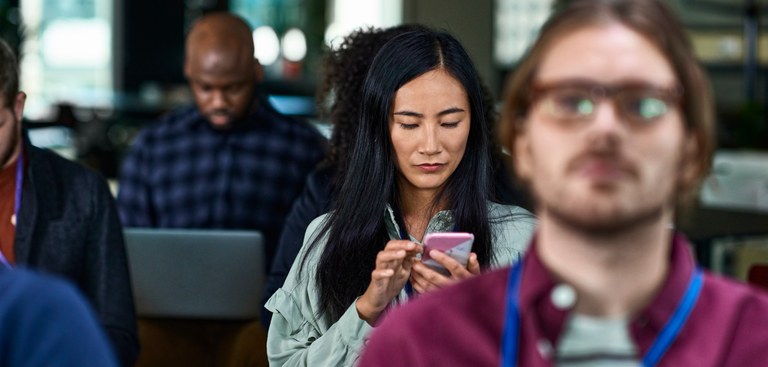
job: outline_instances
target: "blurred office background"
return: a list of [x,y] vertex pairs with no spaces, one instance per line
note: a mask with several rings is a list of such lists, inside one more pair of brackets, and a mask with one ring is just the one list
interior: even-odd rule
[[[17,48],[21,56],[22,88],[29,96],[24,117],[35,145],[45,146],[100,171],[115,184],[120,161],[136,132],[161,114],[191,100],[182,72],[184,36],[192,21],[205,12],[228,9],[245,17],[253,27],[257,55],[267,71],[263,89],[282,112],[310,119],[328,134],[327,126],[315,114],[314,95],[322,54],[346,33],[360,26],[382,27],[415,21],[446,29],[458,36],[469,50],[484,80],[498,98],[504,81],[550,11],[552,0],[87,0],[0,0],[0,34]],[[690,220],[679,223],[700,246],[699,256],[708,264],[730,262],[730,255],[712,251],[714,247],[725,248],[740,241],[768,236],[768,40],[768,0],[668,0],[688,27],[698,54],[711,78],[717,102],[719,148],[711,178],[705,183],[697,205],[691,210]]]

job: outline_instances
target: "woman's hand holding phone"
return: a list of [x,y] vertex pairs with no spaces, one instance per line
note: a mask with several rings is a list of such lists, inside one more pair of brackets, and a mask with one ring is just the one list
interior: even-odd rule
[[356,302],[356,306],[359,316],[372,326],[388,305],[400,292],[409,278],[416,256],[423,251],[423,247],[411,241],[401,240],[390,240],[382,251],[377,254],[376,261],[376,266],[371,275],[371,281],[365,292]]
[[474,252],[470,253],[468,262],[466,267],[451,257],[437,250],[432,250],[430,254],[432,259],[441,264],[451,274],[447,276],[420,262],[414,263],[411,274],[411,281],[414,291],[421,294],[448,286],[460,280],[466,279],[474,276],[480,274],[480,265],[477,256]]
[[449,285],[459,280],[465,279],[480,273],[480,268],[476,254],[471,252],[474,237],[473,233],[459,232],[439,232],[428,234],[424,240],[424,254],[422,254],[422,261],[414,265],[411,275],[411,282],[416,292],[423,293]]

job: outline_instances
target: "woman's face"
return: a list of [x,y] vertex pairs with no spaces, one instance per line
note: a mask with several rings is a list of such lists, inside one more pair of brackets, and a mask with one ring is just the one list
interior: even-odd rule
[[389,124],[390,134],[396,157],[396,165],[400,187],[414,194],[420,191],[434,195],[443,186],[462,160],[466,146],[471,122],[469,101],[465,90],[459,81],[442,69],[436,69],[417,77],[401,87],[396,93]]

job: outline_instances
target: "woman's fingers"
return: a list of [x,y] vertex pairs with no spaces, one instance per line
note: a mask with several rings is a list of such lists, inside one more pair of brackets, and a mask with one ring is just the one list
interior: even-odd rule
[[472,252],[470,255],[467,266],[467,270],[474,275],[479,275],[481,271],[480,265],[478,260],[477,257],[476,253]]
[[[376,268],[387,268],[394,269],[399,267],[403,264],[403,260],[407,258],[410,259],[414,258],[421,250],[421,246],[414,243],[414,242],[402,240],[390,240],[382,251],[378,252],[376,263]],[[405,266],[409,271],[411,265],[410,261]]]
[[377,262],[387,263],[391,263],[399,261],[402,261],[405,257],[407,253],[403,250],[399,250],[389,251],[385,250],[379,252],[377,256]]
[[393,269],[377,269],[372,272],[372,279],[377,280],[384,280],[393,276],[395,272]]
[[[414,270],[411,274],[410,280],[412,283],[414,289],[417,293],[422,294],[438,288],[435,281],[436,277],[441,277],[443,276],[428,267],[422,264],[414,264]],[[419,272],[415,269],[422,270]]]
[[431,250],[429,256],[434,260],[440,264],[451,274],[451,278],[456,280],[463,279],[470,277],[473,275],[466,267],[451,257],[440,251],[436,250]]
[[391,301],[401,290],[410,275],[410,270],[413,259],[421,250],[421,246],[410,241],[392,240],[387,243],[384,249],[377,254],[376,261],[376,268],[371,271],[371,281],[367,289],[355,303],[360,317],[372,325],[381,313]]
[[423,278],[419,276],[414,273],[410,278],[411,284],[414,291],[418,294],[422,294],[427,292],[429,284],[423,280]]
[[456,282],[456,281],[469,278],[480,273],[480,266],[475,253],[470,253],[468,263],[466,267],[451,257],[437,250],[432,250],[429,255],[433,260],[440,264],[450,273],[449,277],[418,261],[415,262],[411,270],[411,280],[417,293],[422,293],[445,287]]
[[411,274],[411,278],[412,282],[420,284],[418,288],[414,288],[420,293],[422,293],[442,287],[451,283],[450,279],[424,264],[420,262],[416,262],[413,266]]

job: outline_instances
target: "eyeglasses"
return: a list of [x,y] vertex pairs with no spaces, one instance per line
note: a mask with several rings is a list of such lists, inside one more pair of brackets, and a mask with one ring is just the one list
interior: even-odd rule
[[559,120],[566,121],[589,121],[593,119],[600,101],[610,98],[613,102],[618,114],[629,123],[639,125],[645,125],[655,122],[667,114],[680,103],[683,92],[681,87],[663,88],[643,83],[625,83],[614,85],[604,85],[596,83],[583,81],[570,81],[532,87],[531,103],[538,106],[542,111]]

